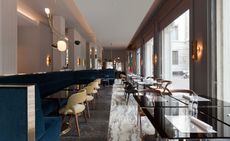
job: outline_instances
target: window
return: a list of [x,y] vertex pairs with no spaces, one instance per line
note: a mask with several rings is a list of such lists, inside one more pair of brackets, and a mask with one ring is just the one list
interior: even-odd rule
[[122,63],[120,62],[116,62],[116,70],[118,71],[122,71]]
[[190,82],[189,77],[189,29],[189,10],[188,10],[176,19],[164,29],[163,28],[162,35],[162,78],[170,80],[174,83],[172,83],[171,87],[176,88],[182,88],[189,89],[190,84],[188,83]]
[[113,69],[113,62],[106,62],[106,69]]
[[179,63],[178,58],[179,60],[178,55],[178,51],[172,51],[172,64],[174,65],[178,65]]
[[137,49],[136,56],[136,63],[137,65],[136,66],[137,74],[141,75],[139,74],[141,74],[141,70],[140,59],[140,49],[141,48]]

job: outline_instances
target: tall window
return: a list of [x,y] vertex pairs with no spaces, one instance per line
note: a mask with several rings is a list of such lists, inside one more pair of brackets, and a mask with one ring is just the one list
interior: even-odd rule
[[140,59],[140,48],[138,48],[136,54],[136,63],[137,65],[136,66],[137,74],[141,75],[139,74],[141,74],[141,70]]
[[229,38],[230,32],[230,17],[229,15],[230,11],[229,6],[230,8],[230,1],[228,0],[217,0],[217,17],[216,15],[217,23],[216,21],[217,25],[217,98],[220,99],[230,102],[230,64],[230,42]]
[[153,54],[153,38],[151,38],[147,43],[146,41],[145,48],[145,58],[144,62],[145,70],[145,77],[152,76],[153,76],[153,61],[152,63],[153,58],[152,60]]
[[162,78],[165,79],[171,80],[173,82],[172,85],[173,88],[189,88],[189,36],[189,10],[187,10],[187,11],[177,18],[162,31]]

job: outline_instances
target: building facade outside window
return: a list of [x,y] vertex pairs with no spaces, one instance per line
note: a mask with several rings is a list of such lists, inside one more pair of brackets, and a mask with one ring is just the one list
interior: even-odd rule
[[177,18],[162,31],[162,78],[165,79],[171,80],[173,82],[171,86],[174,88],[184,88],[189,89],[190,85],[189,74],[189,68],[190,64],[189,57],[190,52],[189,49],[189,10],[185,12]]
[[178,56],[178,51],[172,51],[172,64],[174,65],[178,65],[179,60],[178,62],[179,59]]

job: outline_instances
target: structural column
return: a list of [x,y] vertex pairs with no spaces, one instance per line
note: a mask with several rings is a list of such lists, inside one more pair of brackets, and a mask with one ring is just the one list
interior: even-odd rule
[[0,3],[0,75],[5,74],[13,74],[17,73],[17,9],[17,1],[15,0],[1,0]]
[[[66,51],[62,52],[61,52],[57,49],[53,48],[53,71],[58,71],[64,67],[66,66],[66,57],[65,59],[66,55]],[[53,19],[53,25],[54,29],[62,35],[65,35],[65,19],[61,16],[54,16]],[[57,44],[58,39],[59,40],[63,38],[59,36],[61,35],[58,35],[54,33],[53,34],[53,43],[56,44]]]

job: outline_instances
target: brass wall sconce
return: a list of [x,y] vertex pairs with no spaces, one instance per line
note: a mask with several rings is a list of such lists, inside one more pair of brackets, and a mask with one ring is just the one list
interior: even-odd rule
[[192,60],[197,61],[201,60],[202,56],[203,48],[202,43],[195,40],[194,42],[193,40],[192,47]]
[[153,59],[153,64],[155,64],[156,65],[158,61],[158,59],[157,54],[154,54]]
[[80,61],[81,61],[79,57],[77,60],[77,65],[80,65]]
[[46,66],[50,66],[52,61],[51,58],[50,54],[49,56],[48,54],[46,57]]
[[[51,12],[49,8],[46,8],[44,9],[48,20],[49,26],[52,32],[53,33],[59,38],[57,42],[55,43],[57,44],[52,44],[51,46],[58,49],[58,50],[62,52],[66,51],[68,46],[67,44],[69,41],[69,40],[66,36],[66,35],[61,33],[57,30],[54,28],[53,23],[53,15],[52,17]],[[77,45],[81,44],[80,43],[80,41],[78,40],[74,40],[76,41],[72,41]]]

